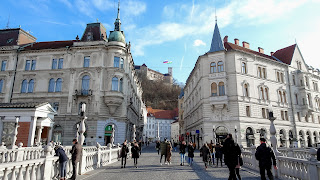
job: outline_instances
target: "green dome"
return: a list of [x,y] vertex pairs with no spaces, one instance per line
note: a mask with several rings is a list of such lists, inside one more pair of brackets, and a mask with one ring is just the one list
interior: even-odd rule
[[125,41],[125,37],[123,33],[119,31],[114,31],[110,33],[108,41],[109,39],[109,43],[111,41],[116,41],[126,43]]

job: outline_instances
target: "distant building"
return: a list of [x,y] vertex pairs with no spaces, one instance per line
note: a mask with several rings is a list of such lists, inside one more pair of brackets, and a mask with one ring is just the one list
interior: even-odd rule
[[168,67],[168,73],[163,74],[157,71],[151,69],[146,66],[146,64],[144,64],[140,66],[136,65],[135,68],[136,72],[141,74],[142,75],[146,77],[150,80],[161,80],[165,82],[165,83],[172,84],[173,82],[172,67]]
[[173,141],[178,142],[179,140],[179,121],[177,120],[171,123],[171,141]]
[[179,139],[180,141],[184,140],[185,132],[186,127],[185,129],[184,116],[183,117],[184,112],[184,91],[182,87],[180,94],[178,98],[178,102],[179,116],[178,120],[179,122]]

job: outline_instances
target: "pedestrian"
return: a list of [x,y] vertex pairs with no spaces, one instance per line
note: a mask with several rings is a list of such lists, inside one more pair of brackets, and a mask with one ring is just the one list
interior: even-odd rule
[[139,151],[141,156],[142,150],[142,141],[140,139],[138,146],[139,146]]
[[237,143],[235,143],[232,137],[232,134],[228,134],[226,139],[223,145],[222,150],[222,151],[224,155],[224,161],[227,166],[229,170],[229,180],[236,180],[236,169],[235,169],[238,163],[238,156],[241,155],[241,150]]
[[186,143],[187,142],[183,141],[182,142],[180,145],[180,150],[181,162],[180,166],[183,166],[185,161],[185,157],[186,149],[185,151],[186,147]]
[[167,141],[165,138],[164,141],[160,143],[161,156],[160,159],[160,165],[162,165],[162,158],[164,155],[164,162],[166,165],[167,153]]
[[159,156],[160,146],[160,142],[158,141],[156,141],[156,149],[158,153]]
[[167,147],[167,160],[168,164],[171,164],[172,150],[172,146],[170,142],[168,142]]
[[127,142],[125,141],[122,146],[121,149],[121,154],[120,152],[121,160],[121,168],[125,168],[126,165],[127,155],[129,151],[129,149],[127,145]]
[[201,154],[200,155],[202,156],[204,164],[205,164],[205,169],[207,169],[208,158],[210,158],[210,151],[208,146],[206,142],[201,148],[200,150]]
[[138,144],[139,143],[135,143],[131,150],[132,154],[132,158],[134,159],[134,165],[137,169],[138,167],[137,166],[138,162],[137,161],[139,157],[140,152],[139,154],[140,148]]
[[73,173],[70,179],[70,180],[74,180],[76,179],[77,171],[77,165],[80,160],[80,159],[82,152],[82,146],[78,143],[77,139],[73,139],[73,144],[72,148],[70,152],[72,156],[71,161],[72,159]]
[[174,142],[173,146],[174,144],[174,151],[176,151],[178,143],[175,141]]
[[223,155],[222,150],[222,145],[221,147],[220,143],[217,143],[215,146],[215,156],[217,160],[217,165],[216,166],[217,168],[220,160],[221,166],[222,167],[223,167],[222,162],[222,157]]
[[210,148],[212,160],[212,165],[216,164],[214,163],[215,155],[215,146],[211,140],[211,144],[210,142],[211,146],[211,148]]
[[59,158],[60,174],[60,180],[65,180],[66,178],[66,166],[68,159],[67,154],[66,156],[65,152],[61,146],[57,145],[54,149],[55,149],[55,153]]
[[189,141],[188,150],[188,158],[189,166],[191,166],[193,162],[194,154],[194,148],[191,141],[190,143]]
[[265,173],[266,170],[267,172],[267,174],[270,180],[272,180],[274,179],[271,169],[272,163],[274,167],[274,169],[277,169],[275,156],[273,151],[270,147],[266,145],[266,139],[264,138],[260,138],[260,141],[261,145],[259,146],[258,147],[255,154],[256,159],[259,161],[259,166],[261,178],[261,180],[266,180]]

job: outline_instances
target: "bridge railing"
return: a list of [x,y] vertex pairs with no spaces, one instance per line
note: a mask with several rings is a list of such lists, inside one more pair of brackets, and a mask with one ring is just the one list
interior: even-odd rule
[[[307,151],[307,149],[296,149],[298,150],[290,149],[279,149],[279,151],[284,153],[277,156],[276,157],[277,162],[278,170],[273,169],[274,175],[280,179],[294,179],[303,180],[320,179],[320,162],[316,160],[317,151],[312,148]],[[257,171],[259,171],[259,163],[255,157],[256,148],[257,147],[253,146],[249,148],[242,149],[242,154],[244,165],[244,167]]]
[[[0,179],[6,180],[10,179],[11,180],[30,180],[39,179],[46,180],[59,179],[59,161],[57,156],[54,156],[53,146],[50,144],[44,147],[30,148],[24,148],[20,147],[16,149],[11,150],[7,149],[0,149]],[[120,153],[120,145],[112,147],[111,145],[107,146],[100,146],[98,143],[97,146],[84,146],[79,164],[78,174],[80,175],[111,163],[118,161]],[[69,159],[67,163],[66,170],[66,178],[70,178],[73,173],[72,170],[71,154],[70,151],[72,147],[70,146],[66,146],[62,148],[64,149]],[[129,146],[130,151],[131,153],[131,146]],[[32,152],[35,154],[31,156]]]

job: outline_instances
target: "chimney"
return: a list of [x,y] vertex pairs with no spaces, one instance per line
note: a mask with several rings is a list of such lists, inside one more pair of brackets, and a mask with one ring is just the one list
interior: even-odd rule
[[225,36],[223,40],[224,42],[228,42],[228,36]]
[[238,45],[239,45],[239,39],[235,38],[237,39],[234,39],[235,44]]
[[264,55],[264,49],[260,47],[258,47],[259,53],[263,53]]
[[244,48],[248,48],[249,50],[250,47],[248,42],[243,41],[242,43]]
[[275,55],[274,54],[274,52],[270,52],[271,56]]

